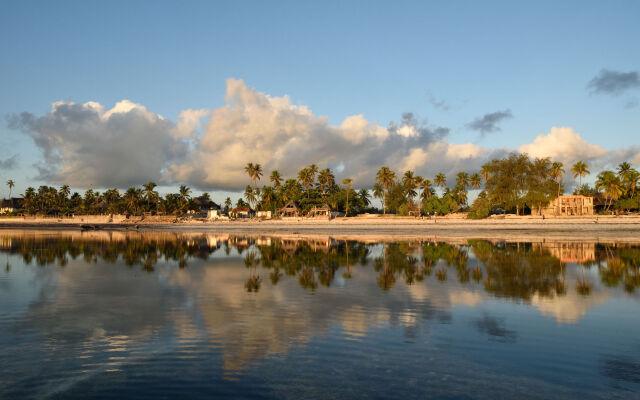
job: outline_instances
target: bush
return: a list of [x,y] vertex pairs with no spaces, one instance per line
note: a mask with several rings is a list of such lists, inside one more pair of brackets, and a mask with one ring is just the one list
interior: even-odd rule
[[468,213],[467,216],[468,219],[483,219],[488,217],[490,211],[488,207],[484,205],[482,205],[475,210]]

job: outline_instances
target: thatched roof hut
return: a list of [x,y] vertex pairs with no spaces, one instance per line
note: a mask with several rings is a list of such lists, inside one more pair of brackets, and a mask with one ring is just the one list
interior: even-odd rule
[[300,215],[300,211],[296,205],[293,201],[289,201],[285,206],[278,210],[281,215],[285,217],[296,217]]

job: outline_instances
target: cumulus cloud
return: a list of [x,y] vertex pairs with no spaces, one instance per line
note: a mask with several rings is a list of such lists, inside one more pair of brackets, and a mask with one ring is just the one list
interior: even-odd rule
[[637,71],[623,72],[603,69],[595,77],[591,79],[587,86],[591,93],[596,94],[602,94],[617,95],[628,90],[640,87],[640,79]]
[[[204,127],[204,135],[194,143],[194,150],[184,162],[171,163],[165,176],[166,180],[190,182],[197,187],[208,188],[239,189],[249,182],[243,167],[249,162],[260,163],[265,171],[276,169],[286,176],[295,176],[300,168],[311,163],[342,170],[342,175],[352,177],[358,185],[372,185],[376,169],[383,165],[398,169],[410,164],[420,173],[432,160],[420,154],[413,154],[413,159],[422,159],[420,163],[411,162],[412,152],[417,149],[432,155],[434,147],[450,146],[444,140],[450,129],[431,125],[426,121],[419,121],[413,113],[404,113],[399,122],[383,126],[367,120],[361,115],[347,117],[339,126],[330,125],[326,117],[314,115],[307,107],[292,104],[288,96],[273,97],[250,88],[242,80],[228,79],[225,99],[227,105],[211,111],[208,122]],[[459,161],[447,157],[446,153],[436,155],[444,162],[443,169]]]
[[17,165],[17,155],[14,155],[4,160],[0,160],[0,169],[5,170],[9,170],[14,169]]
[[561,161],[566,165],[570,165],[580,160],[587,162],[592,168],[592,172],[608,168],[614,168],[621,162],[626,161],[634,165],[640,164],[640,147],[636,146],[630,146],[623,149],[611,150],[606,150],[602,146],[595,144],[589,142],[585,139],[571,127],[552,127],[549,133],[539,135],[530,143],[524,144],[519,147],[518,151],[529,154],[529,156],[542,158],[548,157],[555,161]]
[[538,135],[532,143],[522,145],[519,149],[520,152],[527,153],[533,157],[538,157],[542,158],[547,157],[568,163],[580,160],[589,161],[604,157],[608,153],[605,149],[598,145],[590,143],[583,138],[570,127],[553,127],[549,133]]
[[[312,163],[333,169],[339,179],[350,176],[358,187],[372,186],[378,167],[385,165],[399,172],[410,169],[420,176],[431,177],[440,172],[451,178],[459,171],[476,171],[489,159],[504,157],[511,149],[493,149],[469,143],[452,143],[448,141],[449,129],[419,118],[412,113],[404,113],[397,122],[384,125],[368,120],[362,115],[351,115],[337,125],[331,125],[326,117],[316,115],[306,106],[293,104],[288,96],[274,97],[249,87],[242,80],[228,79],[224,105],[215,109],[182,110],[175,123],[129,100],[120,101],[110,109],[96,102],[83,103],[56,102],[49,113],[39,117],[28,112],[8,117],[9,127],[20,130],[31,137],[44,156],[38,166],[41,180],[54,183],[66,183],[78,187],[123,187],[142,184],[150,180],[169,185],[184,183],[202,190],[239,190],[250,182],[243,169],[248,162],[261,164],[266,175],[275,168],[287,177],[295,177],[300,169]],[[640,162],[640,150],[631,147],[618,151],[608,151],[597,145],[589,143],[569,127],[554,128],[549,133],[540,135],[532,142],[521,146],[518,150],[534,157],[549,157],[569,163],[577,160],[594,161],[593,167],[624,159],[636,164]],[[510,110],[485,115],[477,125],[485,130],[496,130],[498,121],[511,116]],[[2,166],[11,165],[16,161],[6,160]]]
[[478,118],[471,122],[467,125],[471,130],[479,131],[483,135],[494,132],[500,131],[502,129],[497,125],[504,120],[509,119],[513,117],[512,113],[508,108],[507,110],[490,113]]
[[194,126],[188,116],[183,116],[182,122],[177,125],[161,116],[150,111],[143,106],[124,99],[108,110],[101,104],[94,102],[79,104],[68,102],[55,102],[49,114],[39,117],[27,112],[7,117],[9,128],[19,129],[32,138],[43,153],[44,159],[37,167],[40,172],[38,178],[47,181],[87,187],[91,185],[98,187],[136,185],[150,180],[159,181],[168,162],[175,162],[187,155],[188,145],[181,137],[189,136],[185,125]]

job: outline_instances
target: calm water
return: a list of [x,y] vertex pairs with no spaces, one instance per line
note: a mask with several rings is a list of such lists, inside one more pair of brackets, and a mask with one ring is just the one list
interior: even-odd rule
[[513,243],[467,240],[452,243],[431,241],[399,242],[364,242],[318,237],[308,240],[169,233],[0,231],[0,274],[0,398],[355,398],[430,398],[640,398],[640,244],[571,242]]

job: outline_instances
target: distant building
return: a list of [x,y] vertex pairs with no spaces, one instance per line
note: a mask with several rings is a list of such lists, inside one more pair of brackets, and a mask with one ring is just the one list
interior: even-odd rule
[[269,211],[256,211],[256,217],[261,218],[270,219],[272,216],[272,211],[268,210]]
[[250,218],[253,214],[253,212],[250,208],[246,207],[238,207],[230,210],[229,211],[229,217],[234,218]]
[[23,204],[23,198],[10,198],[8,199],[3,199],[0,202],[0,214],[8,214],[12,213],[21,209]]
[[552,201],[545,207],[540,210],[540,215],[549,216],[575,216],[594,215],[594,198],[590,196],[574,195],[562,195]]
[[[203,196],[193,198],[191,203],[190,210],[192,214],[198,214],[204,218],[215,218],[218,214],[221,207],[217,204],[211,200]],[[213,210],[216,213],[212,213]]]
[[325,204],[321,207],[314,207],[308,212],[307,217],[315,218],[316,217],[325,217],[330,218],[331,216],[331,211],[330,207],[326,204]]
[[300,216],[300,213],[298,208],[294,202],[293,201],[289,201],[284,207],[279,210],[279,213],[284,217],[296,217]]

